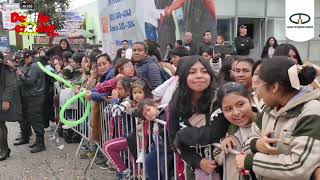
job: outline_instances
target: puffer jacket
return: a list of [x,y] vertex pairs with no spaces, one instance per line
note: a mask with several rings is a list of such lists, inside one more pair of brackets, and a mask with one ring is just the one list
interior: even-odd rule
[[142,78],[146,80],[150,85],[152,89],[154,89],[160,85],[161,85],[163,80],[161,76],[161,69],[157,59],[155,56],[149,56],[142,62],[136,63],[135,66],[138,78]]
[[[320,166],[320,108],[320,101],[318,100],[320,97],[320,90],[309,91],[305,88],[299,91],[285,106],[278,111],[267,107],[265,107],[262,113],[252,125],[252,131],[247,142],[245,142],[245,152],[249,153],[245,159],[245,168],[254,171],[258,179],[269,180],[280,180],[284,179],[297,180],[309,180],[316,168]],[[278,155],[269,155],[257,152],[256,145],[257,139],[264,135],[268,135],[270,132],[274,132],[274,138],[281,140],[274,145],[278,150]]]

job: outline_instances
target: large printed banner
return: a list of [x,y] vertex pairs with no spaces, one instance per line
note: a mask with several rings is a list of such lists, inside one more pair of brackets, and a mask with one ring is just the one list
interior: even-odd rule
[[102,7],[100,15],[100,21],[102,25],[103,39],[103,50],[108,53],[113,57],[115,57],[116,51],[121,45],[121,41],[125,39],[129,40],[130,45],[136,41],[142,41],[146,39],[157,41],[163,50],[168,42],[172,44],[177,39],[183,40],[183,34],[188,31],[192,32],[194,42],[201,42],[204,33],[207,29],[212,32],[212,36],[216,34],[216,21],[214,0],[105,0],[100,3]]

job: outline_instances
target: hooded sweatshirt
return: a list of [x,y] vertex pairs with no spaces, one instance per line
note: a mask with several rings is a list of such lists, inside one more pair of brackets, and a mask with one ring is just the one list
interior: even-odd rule
[[[320,130],[320,101],[318,100],[320,97],[320,90],[308,91],[308,89],[304,88],[297,94],[283,107],[278,111],[274,108],[265,107],[262,113],[252,125],[252,131],[249,137],[248,141],[246,141],[244,149],[248,154],[245,159],[245,169],[253,170],[258,178],[258,179],[269,180],[279,180],[283,179],[300,180],[308,180],[316,168],[320,166]],[[266,135],[271,132],[274,132],[274,138],[281,140],[274,145],[278,150],[278,155],[269,155],[258,152],[256,148],[257,139],[264,135]]]

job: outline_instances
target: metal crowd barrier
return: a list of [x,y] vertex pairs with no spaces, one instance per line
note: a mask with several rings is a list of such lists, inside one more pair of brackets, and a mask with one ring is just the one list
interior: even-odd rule
[[[113,118],[111,114],[111,107],[108,103],[104,102],[99,104],[100,116],[100,139],[96,144],[98,147],[92,160],[90,166],[92,167],[99,151],[103,153],[106,158],[107,156],[103,148],[103,144],[109,140],[133,133],[137,124],[136,120],[131,114],[122,114],[123,116]],[[157,168],[158,180],[163,179],[167,180],[172,179],[177,180],[177,170],[176,168],[177,164],[176,160],[177,156],[175,153],[169,151],[167,140],[168,138],[166,123],[164,120],[156,119],[153,123],[163,130],[163,137],[160,136],[156,136],[156,143],[155,143],[157,159]],[[137,178],[145,180],[147,178],[146,167],[146,158],[143,159],[143,163],[136,163],[128,150],[121,153],[123,161],[132,174],[130,178]],[[84,140],[90,141],[91,137],[90,124],[93,116],[89,116],[85,122],[74,127],[71,128],[82,137],[81,141],[76,152],[77,156]],[[142,128],[142,134],[141,138],[138,137],[140,133],[136,132],[137,146],[137,153],[142,152],[145,158],[147,154],[145,148],[148,141],[148,151],[151,152],[151,142],[153,132],[151,132],[151,124],[149,121],[148,130],[148,139],[147,143],[144,134],[144,128]],[[77,108],[65,112],[65,116],[67,120],[76,120],[80,118],[85,110],[85,104],[78,100],[77,104]],[[209,159],[213,159],[212,154],[212,148],[217,148],[221,149],[221,145],[217,143],[200,147],[209,147]],[[61,91],[62,86],[58,84],[55,84],[58,88],[55,88],[55,95],[59,94],[59,87]],[[169,167],[169,163],[173,163],[173,172],[170,176]],[[164,169],[160,167],[162,162],[160,156],[164,156]],[[184,169],[185,180],[188,180],[186,174],[187,166],[185,162]],[[173,156],[172,161],[174,162],[168,162],[168,158],[169,154]],[[239,154],[240,152],[234,150],[228,153],[235,154]],[[60,108],[55,109],[56,115],[58,117]],[[226,170],[226,158],[224,158],[223,166]],[[223,178],[224,180],[227,176],[226,171],[224,171]],[[142,144],[142,149],[138,148],[140,143]],[[162,141],[162,147],[160,147],[159,141]],[[54,136],[58,129],[56,129],[53,136]],[[93,132],[96,129],[92,129]],[[60,122],[58,124],[59,127]],[[164,170],[164,172],[160,171]]]

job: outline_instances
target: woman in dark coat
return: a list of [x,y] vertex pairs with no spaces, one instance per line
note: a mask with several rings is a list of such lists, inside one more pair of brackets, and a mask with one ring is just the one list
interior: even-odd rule
[[21,120],[21,105],[19,101],[16,83],[16,77],[14,69],[5,62],[7,62],[4,58],[3,54],[0,51],[0,161],[7,159],[10,155],[10,150],[8,146],[7,136],[8,132],[5,122],[12,122]]
[[66,39],[64,38],[59,41],[59,45],[54,46],[49,49],[46,53],[46,55],[49,59],[55,55],[60,55],[58,56],[62,57],[63,52],[68,51],[72,52],[73,55],[74,52],[70,46],[69,41]]

